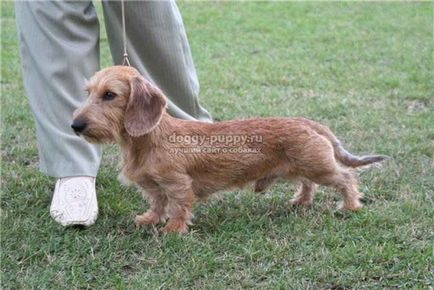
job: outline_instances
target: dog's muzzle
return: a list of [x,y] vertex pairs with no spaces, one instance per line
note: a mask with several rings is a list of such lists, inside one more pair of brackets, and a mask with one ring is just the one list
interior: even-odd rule
[[72,124],[71,123],[71,127],[77,135],[80,133],[82,133],[85,129],[87,125],[87,123],[85,121],[81,120],[74,120]]

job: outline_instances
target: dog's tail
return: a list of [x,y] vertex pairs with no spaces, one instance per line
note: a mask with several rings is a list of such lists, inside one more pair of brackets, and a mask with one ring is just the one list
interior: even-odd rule
[[354,168],[364,166],[371,164],[380,162],[385,160],[389,158],[388,156],[380,155],[374,155],[356,156],[347,151],[333,133],[330,129],[316,122],[307,119],[311,128],[313,129],[319,134],[325,137],[330,141],[332,145],[334,150],[335,158],[341,163],[346,166]]
[[336,138],[336,142],[332,142],[332,144],[334,148],[335,156],[338,161],[347,166],[355,168],[355,167],[359,167],[368,165],[373,163],[377,163],[383,161],[388,158],[387,156],[379,155],[374,155],[356,156],[350,153],[346,150],[343,147],[340,142]]

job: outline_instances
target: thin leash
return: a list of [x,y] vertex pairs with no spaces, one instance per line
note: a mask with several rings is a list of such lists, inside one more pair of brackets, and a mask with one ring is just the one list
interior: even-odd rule
[[124,47],[123,61],[122,65],[124,65],[131,66],[128,57],[127,48],[127,44],[125,19],[125,13],[124,4],[124,0],[121,0],[122,19],[123,38],[123,49]]

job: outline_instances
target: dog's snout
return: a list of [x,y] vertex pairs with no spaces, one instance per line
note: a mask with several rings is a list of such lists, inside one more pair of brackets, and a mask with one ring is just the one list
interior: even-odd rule
[[75,131],[73,132],[79,133],[83,132],[87,125],[87,124],[84,120],[80,120],[74,120],[71,126],[71,128]]

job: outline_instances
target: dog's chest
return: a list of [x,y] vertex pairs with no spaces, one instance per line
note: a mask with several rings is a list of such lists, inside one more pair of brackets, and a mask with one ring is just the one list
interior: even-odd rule
[[124,168],[120,173],[118,176],[118,179],[121,184],[128,186],[136,186],[142,189],[147,190],[152,190],[159,186],[158,185],[157,183],[151,175],[141,172],[141,174],[137,175],[133,173],[130,172]]
[[119,182],[123,185],[127,186],[131,186],[135,184],[135,182],[131,179],[130,178],[125,172],[125,170],[122,170],[119,174],[117,178]]

